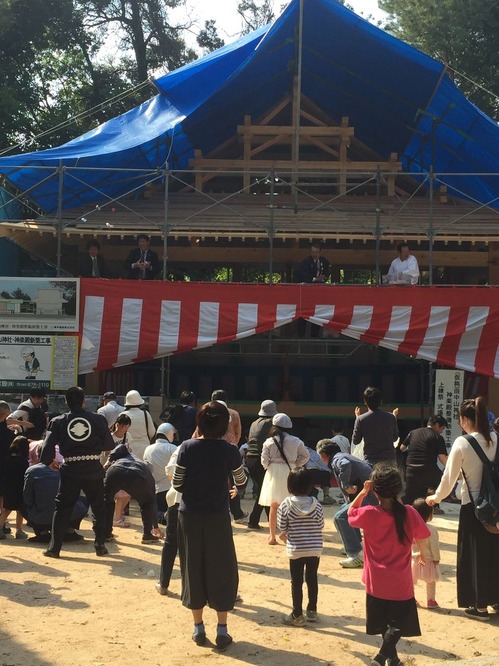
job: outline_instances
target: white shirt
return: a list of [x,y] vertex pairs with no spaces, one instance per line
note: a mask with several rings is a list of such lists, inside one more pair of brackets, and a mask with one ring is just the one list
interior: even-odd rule
[[132,407],[124,411],[131,420],[131,424],[129,431],[133,440],[133,454],[141,460],[143,459],[143,455],[146,447],[150,445],[150,440],[156,435],[156,430],[152,418],[148,412],[137,407]]
[[399,258],[394,259],[391,264],[388,273],[388,282],[391,284],[407,284],[416,285],[418,282],[420,274],[418,263],[416,259],[412,254],[407,259],[403,261]]
[[124,407],[118,404],[115,400],[111,400],[105,405],[97,410],[97,413],[103,415],[106,419],[110,428],[116,421],[118,416],[124,411]]
[[[182,494],[175,490],[173,486],[171,486],[167,493],[166,497],[168,508],[176,504],[180,504],[182,498]],[[170,481],[172,480],[178,456],[178,447],[172,454],[168,464],[165,469],[167,477]]]
[[155,443],[150,445],[145,449],[143,457],[144,462],[148,463],[155,481],[155,493],[167,492],[172,485],[166,473],[166,468],[174,451],[178,448],[166,439],[157,439]]
[[341,435],[336,435],[330,440],[333,442],[337,444],[340,448],[341,452],[349,454],[350,452],[350,442],[347,437],[344,437],[346,436],[339,434]]
[[[306,464],[310,458],[310,454],[306,448],[302,440],[291,434],[285,433],[282,447],[287,460],[291,468],[302,466]],[[279,450],[274,438],[270,437],[263,444],[261,459],[262,466],[267,470],[271,463],[286,464]]]
[[[463,469],[467,482],[462,484],[461,501],[463,505],[470,503],[470,492],[475,500],[478,495],[482,483],[483,464],[471,445],[463,436],[458,436],[452,445],[441,481],[435,493],[437,504],[451,493]],[[480,433],[470,433],[477,441],[491,462],[495,456],[497,444],[497,436],[495,432],[490,433],[492,444],[487,446],[485,439]]]

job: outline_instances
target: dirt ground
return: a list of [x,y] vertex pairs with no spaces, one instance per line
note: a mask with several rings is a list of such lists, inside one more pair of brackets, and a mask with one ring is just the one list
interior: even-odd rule
[[[313,665],[356,666],[369,663],[369,658],[377,652],[379,638],[366,635],[364,629],[364,594],[360,570],[346,570],[339,567],[340,543],[332,519],[336,507],[326,507],[325,547],[319,570],[319,623],[302,628],[290,628],[281,624],[281,615],[290,612],[290,585],[285,547],[266,545],[266,531],[249,533],[244,526],[234,525],[234,535],[239,561],[241,602],[229,616],[229,630],[235,642],[224,654],[215,653],[213,646],[197,647],[190,638],[192,632],[191,615],[179,602],[180,574],[176,564],[171,585],[172,596],[159,596],[153,587],[159,572],[161,545],[142,546],[137,507],[132,506],[129,529],[116,529],[118,542],[109,544],[110,557],[98,558],[94,556],[91,525],[87,519],[82,525],[85,542],[66,545],[59,560],[48,560],[42,556],[43,546],[15,540],[10,536],[0,544],[0,581],[1,607],[0,666],[102,666],[116,663],[124,666],[140,664],[182,666],[186,664],[301,666]],[[404,666],[426,666],[499,653],[499,615],[493,616],[490,622],[481,622],[464,617],[455,604],[455,553],[458,507],[443,504],[446,514],[435,519],[441,538],[443,580],[437,585],[437,599],[442,608],[438,611],[420,610],[423,636],[412,640],[401,639],[399,650]],[[214,612],[208,609],[204,615],[208,637],[214,640],[216,620]],[[416,586],[416,598],[425,601],[424,588]],[[243,508],[250,509],[251,500],[243,500]]]

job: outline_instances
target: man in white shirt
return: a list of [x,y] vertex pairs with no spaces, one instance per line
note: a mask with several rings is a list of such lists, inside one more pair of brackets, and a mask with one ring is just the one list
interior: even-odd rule
[[332,430],[333,436],[331,439],[331,441],[337,444],[340,448],[341,452],[349,454],[351,451],[350,441],[347,437],[343,435],[343,428],[340,422],[337,421],[332,424]]
[[108,423],[109,427],[113,426],[116,421],[118,416],[124,411],[124,406],[117,404],[117,396],[113,391],[109,391],[103,394],[103,401],[104,405],[97,410],[97,413],[103,415],[106,419]]
[[399,257],[393,260],[390,266],[386,279],[389,284],[410,285],[415,285],[418,283],[420,274],[418,263],[415,257],[410,254],[409,246],[406,242],[402,242],[397,245],[397,250],[399,253]]
[[173,443],[175,435],[175,429],[173,425],[169,423],[163,423],[157,428],[156,441],[148,446],[147,446],[144,452],[143,459],[148,465],[155,481],[155,488],[158,517],[158,522],[166,525],[166,520],[167,505],[166,494],[171,486],[170,480],[167,476],[166,469],[173,453],[178,448]]

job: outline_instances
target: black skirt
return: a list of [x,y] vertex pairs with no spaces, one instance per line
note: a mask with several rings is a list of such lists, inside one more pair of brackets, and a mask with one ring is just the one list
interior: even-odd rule
[[489,533],[477,519],[474,510],[474,506],[471,502],[461,507],[459,519],[457,550],[457,594],[459,607],[475,607],[480,608],[499,603],[499,535]]
[[393,627],[399,630],[401,636],[420,636],[421,634],[416,602],[414,598],[402,601],[381,599],[377,597],[367,594],[366,603],[366,633],[372,635],[380,634],[382,635],[387,631],[388,627]]
[[179,553],[182,581],[182,604],[190,609],[200,609],[207,605],[219,612],[232,610],[235,602],[238,586],[238,570],[229,511],[207,513],[179,512]]

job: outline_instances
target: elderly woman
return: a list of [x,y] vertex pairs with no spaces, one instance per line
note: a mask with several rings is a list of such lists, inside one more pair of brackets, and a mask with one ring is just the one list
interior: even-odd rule
[[208,605],[216,611],[218,620],[216,646],[221,651],[230,645],[232,638],[227,632],[227,612],[233,608],[238,589],[238,571],[229,512],[229,494],[228,475],[232,475],[236,486],[244,486],[246,480],[238,449],[222,439],[227,430],[230,412],[220,402],[209,402],[202,406],[195,418],[200,437],[184,441],[178,450],[178,456],[173,475],[173,487],[182,494],[179,510],[179,550],[182,579],[182,604],[192,611],[194,623],[193,639],[198,646],[206,644],[206,635],[203,620],[203,608]]
[[[462,472],[465,480],[463,484],[459,519],[457,553],[457,572],[456,570],[458,606],[465,608],[465,613],[468,617],[481,620],[489,620],[488,604],[499,611],[499,535],[489,533],[475,516],[473,500],[477,498],[482,483],[483,464],[466,436],[459,436],[453,443],[441,481],[434,494],[427,497],[427,504],[432,505],[440,502],[450,494]],[[488,411],[484,400],[479,397],[473,400],[466,400],[461,404],[459,414],[460,425],[467,435],[474,438],[489,460],[494,460],[497,446],[497,434],[489,431]]]

